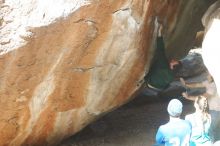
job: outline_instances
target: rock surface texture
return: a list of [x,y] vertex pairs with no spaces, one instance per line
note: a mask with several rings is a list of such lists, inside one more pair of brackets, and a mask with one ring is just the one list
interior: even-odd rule
[[[116,108],[130,100],[139,87],[139,81],[143,79],[145,73],[148,69],[152,57],[155,44],[157,26],[155,22],[156,17],[164,23],[166,29],[165,33],[166,43],[168,47],[167,52],[168,56],[177,57],[183,55],[192,43],[197,30],[198,21],[211,2],[196,0],[187,1],[183,0],[73,0],[16,0],[0,0],[0,107],[0,146],[7,145],[11,146],[28,145],[34,146],[53,145],[74,134],[91,122],[105,113]],[[186,42],[177,39],[186,30],[185,24],[189,25],[194,24],[186,34],[189,37]],[[194,16],[194,13],[200,14]]]
[[[212,5],[207,11],[202,19],[204,27],[206,28],[206,32],[202,46],[202,51],[203,49],[202,56],[205,64],[210,73],[213,77],[216,84],[217,90],[217,95],[210,99],[209,103],[212,116],[212,129],[213,137],[214,141],[218,141],[220,140],[220,130],[219,132],[220,126],[220,97],[219,99],[220,91],[220,70],[219,66],[220,58],[219,56],[220,52],[220,40],[219,42],[220,34],[220,1],[218,1]],[[218,145],[218,142],[217,143],[214,145]]]
[[203,52],[203,56],[204,62],[207,67],[209,71],[213,77],[217,86],[218,93],[220,94],[220,70],[219,65],[220,59],[219,55],[220,51],[220,44],[219,40],[220,36],[220,1],[218,1],[212,5],[207,11],[204,16],[202,20],[203,20],[203,24],[206,29],[206,33],[202,46]]

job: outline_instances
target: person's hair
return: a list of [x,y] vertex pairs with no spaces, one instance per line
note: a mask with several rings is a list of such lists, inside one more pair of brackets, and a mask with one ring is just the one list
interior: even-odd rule
[[204,124],[208,121],[210,117],[209,116],[209,107],[207,98],[205,96],[201,96],[201,95],[197,97],[195,101],[195,103],[199,106],[197,107],[201,110],[202,114],[202,118],[201,116],[202,119],[201,119],[203,123],[203,130],[206,130],[204,128]]
[[204,96],[201,95],[197,97],[195,101],[197,104],[199,108],[204,114],[208,114],[209,112],[208,100],[206,100],[208,99]]
[[[179,60],[177,60],[171,59],[169,63],[170,67],[170,68],[174,74],[178,73],[183,66],[182,62]],[[171,65],[174,61],[176,64],[175,63],[171,69]]]
[[175,118],[180,118],[181,115],[179,115],[173,116],[169,114],[170,117]]

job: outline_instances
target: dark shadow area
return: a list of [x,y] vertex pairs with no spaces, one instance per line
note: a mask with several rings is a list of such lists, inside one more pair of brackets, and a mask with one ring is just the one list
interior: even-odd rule
[[[64,141],[60,146],[151,146],[154,142],[155,135],[158,127],[162,124],[165,124],[169,119],[167,111],[167,106],[169,98],[160,97],[156,96],[146,96],[143,89],[142,92],[133,100],[127,104],[112,112],[106,115],[97,121],[93,123],[88,126],[83,130],[77,134]],[[184,105],[183,113],[182,118],[187,114],[193,112],[193,106],[191,101],[182,100]]]

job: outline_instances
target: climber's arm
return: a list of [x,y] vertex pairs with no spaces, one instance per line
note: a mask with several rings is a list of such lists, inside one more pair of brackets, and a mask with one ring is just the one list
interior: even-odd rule
[[186,83],[184,79],[182,78],[180,78],[180,82],[186,87],[191,88],[206,88],[206,84],[205,86],[204,82],[196,83]]
[[[187,92],[183,92],[182,95],[185,99],[193,101],[195,101],[196,97],[199,97],[197,96],[188,95]],[[212,95],[205,93],[203,94],[202,95],[202,96],[209,97]]]

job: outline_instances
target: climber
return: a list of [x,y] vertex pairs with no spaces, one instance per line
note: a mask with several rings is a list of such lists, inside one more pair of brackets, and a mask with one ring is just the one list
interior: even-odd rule
[[168,60],[165,53],[165,48],[163,40],[162,33],[163,26],[160,23],[157,37],[157,47],[155,51],[155,55],[154,55],[150,69],[148,73],[145,77],[145,84],[147,88],[148,89],[153,90],[149,92],[154,92],[156,96],[160,91],[162,91],[168,87],[170,83],[174,80],[174,71],[181,66],[181,62],[177,60],[173,59],[172,58],[169,62]]

